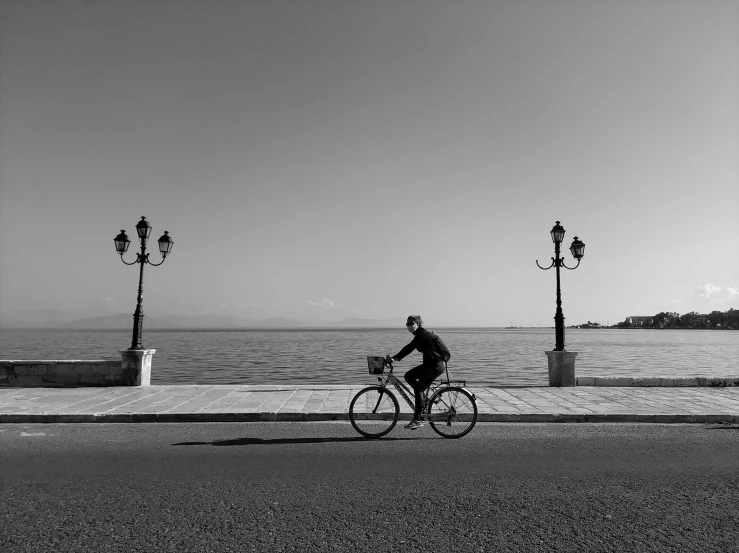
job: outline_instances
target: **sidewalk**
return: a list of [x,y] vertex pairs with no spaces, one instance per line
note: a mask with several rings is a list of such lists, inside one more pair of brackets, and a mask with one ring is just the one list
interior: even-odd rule
[[[363,386],[227,385],[172,385],[143,387],[18,388],[0,388],[0,423],[111,422],[215,422],[238,421],[308,421],[347,420],[350,401]],[[574,422],[739,423],[739,387],[713,388],[707,387],[604,387],[583,386],[563,388],[536,387],[516,388],[467,387],[476,396],[480,422]],[[401,419],[410,419],[412,411],[400,396]]]

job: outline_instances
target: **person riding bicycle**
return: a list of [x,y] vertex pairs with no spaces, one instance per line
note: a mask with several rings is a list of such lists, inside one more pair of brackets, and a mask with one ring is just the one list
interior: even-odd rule
[[412,421],[405,428],[414,430],[423,426],[421,419],[423,404],[423,394],[431,385],[446,369],[445,363],[438,353],[430,333],[423,326],[423,321],[420,315],[411,315],[407,318],[406,329],[414,335],[413,340],[403,348],[394,356],[387,356],[391,361],[400,361],[415,349],[422,353],[423,363],[408,371],[404,376],[405,380],[413,389],[415,393],[415,408]]

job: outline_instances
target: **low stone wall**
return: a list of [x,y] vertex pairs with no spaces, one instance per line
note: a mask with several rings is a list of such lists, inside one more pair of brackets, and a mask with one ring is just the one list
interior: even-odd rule
[[105,360],[0,360],[0,387],[28,386],[57,387],[94,386],[120,386],[131,385],[131,374],[123,366],[121,359],[107,359]]
[[601,386],[624,387],[732,387],[739,386],[739,376],[732,377],[655,377],[649,378],[627,377],[576,377],[576,386]]

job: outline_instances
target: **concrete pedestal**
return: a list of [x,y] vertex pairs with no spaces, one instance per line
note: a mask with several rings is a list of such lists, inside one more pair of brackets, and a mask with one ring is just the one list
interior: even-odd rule
[[135,386],[150,386],[152,356],[157,351],[154,349],[126,349],[120,350],[123,375],[122,381],[124,385]]
[[576,385],[575,374],[575,359],[579,352],[559,351],[545,351],[548,359],[549,387],[564,387]]

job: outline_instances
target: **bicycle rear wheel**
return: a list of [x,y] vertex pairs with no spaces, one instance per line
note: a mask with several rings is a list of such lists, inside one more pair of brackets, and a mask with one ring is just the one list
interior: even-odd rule
[[390,432],[397,423],[399,415],[399,405],[396,398],[388,389],[377,386],[372,386],[363,389],[355,395],[350,404],[349,411],[349,416],[352,426],[362,435],[369,438],[378,438]]
[[470,432],[475,425],[478,413],[474,396],[462,388],[454,387],[448,387],[440,390],[430,399],[427,410],[428,422],[435,432],[446,438],[459,438]]

